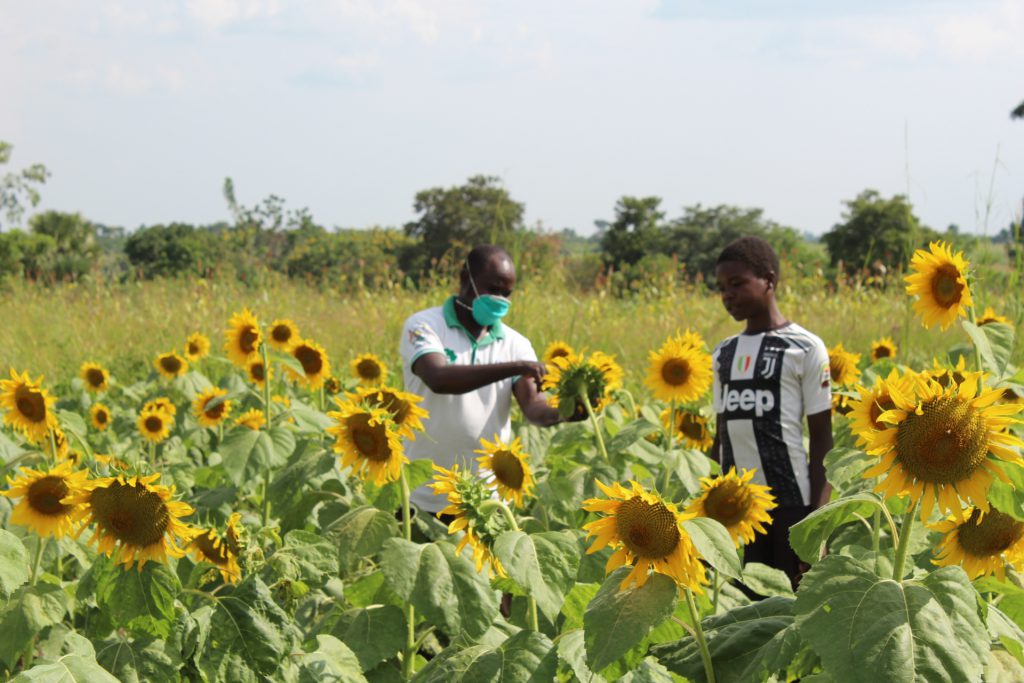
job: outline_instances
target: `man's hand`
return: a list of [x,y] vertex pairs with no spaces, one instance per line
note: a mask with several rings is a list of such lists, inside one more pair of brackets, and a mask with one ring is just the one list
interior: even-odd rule
[[543,363],[535,361],[521,361],[522,368],[519,376],[532,380],[539,391],[541,390],[542,381],[547,372]]

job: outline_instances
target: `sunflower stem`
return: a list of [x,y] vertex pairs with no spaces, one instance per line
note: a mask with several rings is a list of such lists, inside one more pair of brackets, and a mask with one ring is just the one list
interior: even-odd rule
[[718,571],[712,566],[712,576],[713,594],[712,601],[713,613],[717,615],[720,591],[720,584]]
[[701,618],[692,592],[689,587],[685,587],[685,591],[687,603],[693,624],[695,636],[697,641],[705,671],[705,675],[708,683],[715,683],[716,680],[712,661],[701,623]]
[[58,462],[58,453],[56,441],[55,431],[52,427],[47,432],[51,449],[51,456],[54,462]]
[[38,577],[38,573],[46,543],[48,539],[40,535],[38,539],[36,551],[33,562],[30,583],[30,585],[35,585]]
[[610,461],[604,442],[599,423],[588,398],[585,391],[580,391],[580,399],[584,404],[594,430],[597,444],[603,457],[606,462]]
[[[406,644],[402,657],[402,672],[404,680],[410,680],[415,672],[415,657],[418,647],[415,631],[415,613],[414,606],[410,603],[405,603],[404,608],[407,625]],[[403,533],[406,541],[411,541],[412,532],[410,492],[405,465],[400,467],[400,486],[402,502],[402,517]]]
[[665,427],[664,433],[666,445],[666,460],[663,472],[663,477],[661,485],[661,492],[662,496],[668,499],[668,488],[671,482],[672,469],[669,465],[673,446],[675,426],[676,405],[674,399],[670,403],[669,421]]
[[879,571],[879,558],[881,519],[881,511],[877,508],[873,514],[872,527],[872,551],[875,557],[875,568],[877,574]]
[[[268,435],[271,427],[271,410],[269,372],[269,357],[266,343],[260,343],[260,349],[264,372],[263,395],[265,425]],[[266,528],[269,517],[269,499],[270,467],[269,462],[265,468],[264,477],[264,485],[262,505],[262,527]]]
[[909,543],[918,505],[918,501],[915,500],[906,511],[900,529],[900,537],[894,560],[893,579],[898,582],[902,582],[904,574],[904,566],[909,547]]

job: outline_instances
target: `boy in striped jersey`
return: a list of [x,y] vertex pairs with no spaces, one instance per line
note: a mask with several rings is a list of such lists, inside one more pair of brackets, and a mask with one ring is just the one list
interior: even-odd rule
[[[766,535],[760,535],[744,550],[744,561],[761,562],[785,571],[795,586],[801,571],[800,561],[789,544],[789,528],[829,500],[831,489],[825,477],[824,456],[832,447],[830,374],[827,349],[820,338],[781,315],[775,297],[780,268],[778,256],[765,240],[755,237],[743,237],[727,245],[716,261],[716,277],[723,304],[733,319],[747,323],[744,331],[721,342],[714,350],[714,407],[717,414],[717,428],[712,453],[723,469],[757,469],[754,482],[770,486],[779,506],[771,512],[773,520]],[[810,446],[804,449],[803,422],[806,416]]]

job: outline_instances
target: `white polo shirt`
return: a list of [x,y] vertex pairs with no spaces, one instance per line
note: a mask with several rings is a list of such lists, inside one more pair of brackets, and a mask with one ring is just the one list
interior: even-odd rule
[[[442,305],[418,312],[405,320],[400,344],[405,390],[423,397],[422,407],[430,413],[424,422],[425,433],[417,435],[416,441],[405,440],[405,453],[411,459],[430,459],[438,465],[449,469],[455,464],[474,470],[481,438],[493,439],[496,434],[506,441],[511,437],[510,415],[513,384],[519,377],[510,377],[464,394],[442,395],[432,392],[412,370],[414,362],[423,355],[437,353],[445,356],[449,364],[480,365],[512,361],[537,361],[537,356],[530,342],[522,335],[499,321],[479,340],[474,339],[456,318],[454,295]],[[424,485],[412,491],[411,501],[422,510],[433,513],[448,505],[444,497],[435,495]]]

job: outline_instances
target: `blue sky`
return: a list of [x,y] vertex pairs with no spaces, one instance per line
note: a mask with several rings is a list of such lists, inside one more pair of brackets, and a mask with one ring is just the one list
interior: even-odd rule
[[760,207],[770,219],[817,234],[840,220],[844,202],[869,186],[887,195],[909,192],[918,214],[931,227],[997,231],[1019,213],[1024,189],[1024,123],[1007,116],[1024,97],[1024,0],[957,2],[690,1],[630,2],[599,0],[488,2],[465,0],[95,0],[0,0],[0,138],[15,144],[13,167],[41,161],[53,171],[40,208],[80,211],[93,220],[127,227],[171,221],[211,222],[229,217],[219,190],[229,175],[243,204],[275,192],[328,226],[400,225],[413,218],[413,195],[422,188],[459,184],[474,173],[498,174],[514,197],[526,204],[528,223],[589,232],[623,194],[660,195],[670,217],[694,202]]

